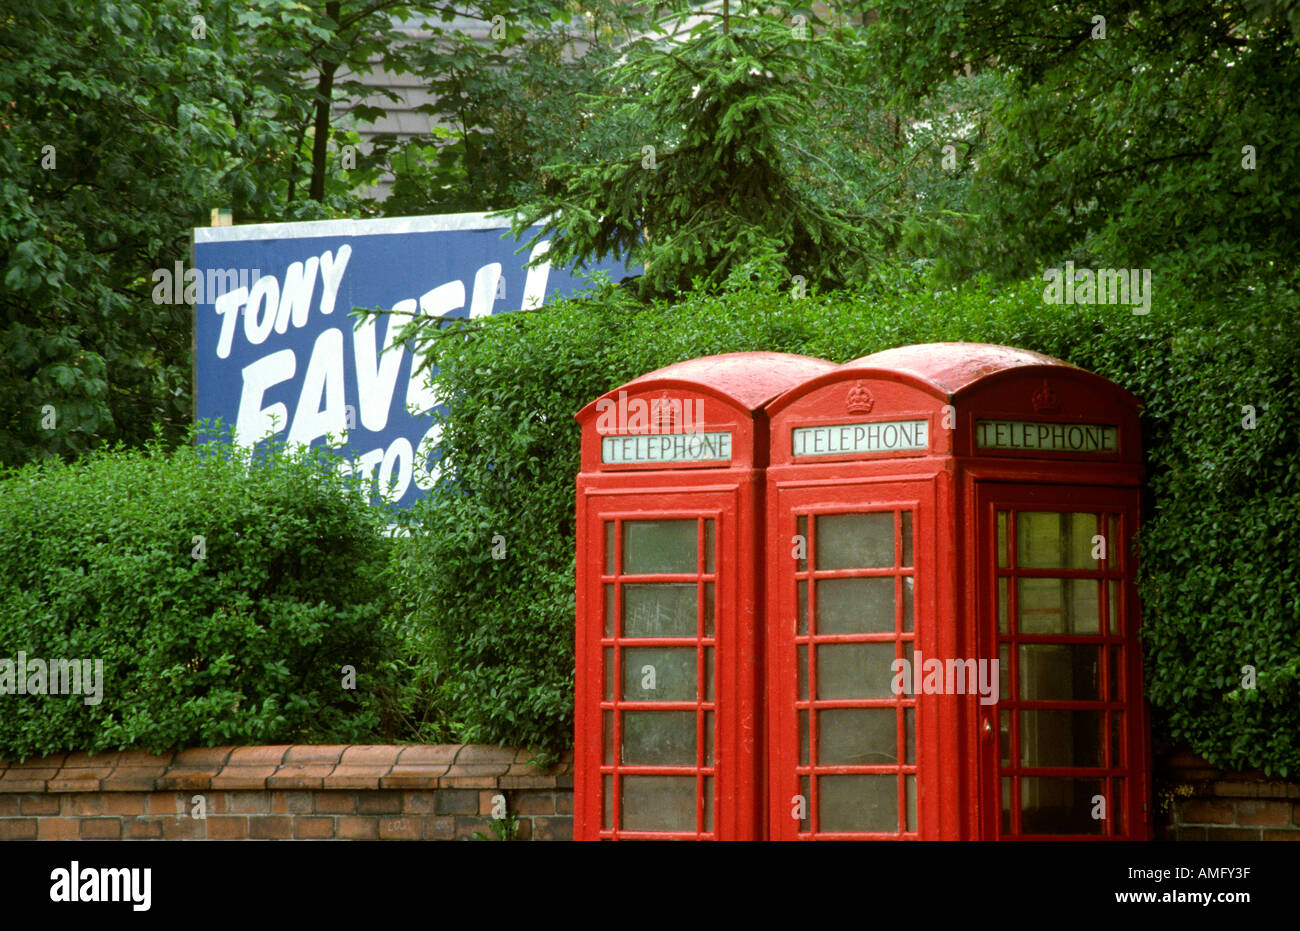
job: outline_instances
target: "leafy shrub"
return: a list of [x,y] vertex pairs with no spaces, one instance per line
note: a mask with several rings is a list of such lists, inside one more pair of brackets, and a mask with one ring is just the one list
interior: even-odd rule
[[[86,750],[368,739],[378,723],[378,693],[392,688],[387,665],[391,637],[378,622],[385,606],[383,579],[390,553],[380,515],[320,453],[269,452],[256,458],[227,443],[201,443],[166,451],[157,440],[141,450],[100,450],[72,464],[31,464],[0,476],[0,658],[84,658],[103,661],[103,701],[92,705],[73,695],[0,695],[0,759],[65,750]],[[343,665],[356,667],[356,690],[343,688]]]
[[[524,312],[449,326],[427,338],[449,406],[443,420],[448,482],[410,515],[414,531],[397,558],[407,620],[431,631],[424,663],[436,665],[443,699],[462,739],[562,747],[571,742],[574,602],[574,480],[579,464],[579,431],[571,415],[599,394],[659,366],[707,354],[751,350],[790,351],[843,361],[893,346],[945,340],[992,342],[1045,352],[1109,377],[1141,397],[1149,479],[1139,584],[1143,596],[1148,695],[1156,708],[1156,736],[1191,746],[1219,764],[1300,771],[1300,702],[1294,701],[1300,661],[1300,467],[1294,436],[1300,405],[1295,363],[1300,347],[1300,298],[1282,283],[1207,299],[1163,286],[1149,315],[1134,315],[1128,307],[1045,305],[1040,280],[1001,287],[980,281],[959,289],[931,290],[924,279],[898,271],[864,290],[796,298],[761,283],[643,307],[614,291]],[[1236,689],[1247,662],[1258,667],[1257,690]],[[1243,429],[1243,404],[1256,407],[1256,428]],[[496,536],[505,544],[505,559],[492,557]]]

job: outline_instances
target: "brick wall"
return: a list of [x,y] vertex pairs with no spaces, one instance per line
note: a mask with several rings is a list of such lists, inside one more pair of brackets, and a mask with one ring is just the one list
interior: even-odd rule
[[478,831],[490,837],[496,796],[504,796],[506,812],[518,819],[518,839],[555,840],[572,838],[572,776],[569,756],[547,771],[530,765],[528,751],[473,745],[423,746],[309,746],[201,747],[158,756],[139,751],[61,754],[0,765],[0,840],[67,839],[468,839]]
[[[473,745],[440,746],[280,746],[197,748],[159,756],[137,751],[94,755],[75,753],[0,764],[0,839],[467,839],[479,832],[491,837],[491,816],[498,794],[505,799],[507,813],[517,818],[519,839],[571,840],[573,803],[571,756],[547,771],[529,765],[528,751]],[[1158,763],[1155,774],[1157,838],[1167,840],[1300,840],[1300,783],[1269,779],[1259,772],[1223,772],[1190,753],[1178,753]]]
[[1178,753],[1157,764],[1156,775],[1157,839],[1182,841],[1251,840],[1281,840],[1300,841],[1300,783],[1268,778],[1261,772],[1224,772],[1194,754]]

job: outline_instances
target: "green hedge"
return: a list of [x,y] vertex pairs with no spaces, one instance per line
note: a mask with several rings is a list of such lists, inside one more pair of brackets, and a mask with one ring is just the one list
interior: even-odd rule
[[[1134,315],[1127,307],[1046,305],[1039,280],[1002,288],[981,281],[958,290],[935,291],[905,276],[860,292],[796,298],[760,285],[693,297],[681,304],[639,307],[617,292],[449,327],[429,341],[450,406],[443,423],[448,483],[411,515],[416,529],[399,556],[398,576],[407,622],[430,631],[421,664],[440,684],[439,696],[462,739],[562,747],[571,742],[574,602],[574,479],[579,465],[575,411],[603,392],[657,367],[697,356],[743,350],[790,351],[844,361],[892,346],[946,340],[993,342],[1041,351],[1110,377],[1142,398],[1150,489],[1141,543],[1148,696],[1154,704],[1156,737],[1187,745],[1222,764],[1299,772],[1300,582],[1294,560],[1300,549],[1300,468],[1294,434],[1300,415],[1296,360],[1300,355],[1300,300],[1291,288],[1260,282],[1235,294],[1204,300],[1159,280],[1150,315]],[[1243,664],[1257,666],[1257,690],[1238,689]],[[1243,405],[1256,407],[1256,428],[1243,429]]]
[[[0,658],[102,660],[102,699],[94,705],[75,695],[0,695],[0,759],[59,751],[138,747],[155,750],[192,745],[354,741],[370,739],[380,718],[380,698],[390,686],[390,636],[381,625],[389,548],[379,513],[350,488],[326,458],[273,452],[254,460],[230,444],[189,445],[169,452],[156,443],[145,449],[96,452],[70,465],[57,462],[27,466],[0,476]],[[356,689],[344,688],[344,665],[356,669]]]

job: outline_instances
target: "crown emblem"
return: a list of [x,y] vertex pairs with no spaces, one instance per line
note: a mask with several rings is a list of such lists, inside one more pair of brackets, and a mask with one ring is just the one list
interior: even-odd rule
[[674,428],[674,419],[670,395],[665,391],[658,400],[658,404],[652,406],[657,408],[657,432],[661,434],[672,433]]
[[1040,388],[1032,395],[1031,400],[1034,411],[1039,413],[1056,411],[1060,406],[1059,400],[1045,379]]
[[871,412],[874,406],[874,397],[862,382],[857,382],[849,391],[847,397],[847,409],[850,414],[867,414]]

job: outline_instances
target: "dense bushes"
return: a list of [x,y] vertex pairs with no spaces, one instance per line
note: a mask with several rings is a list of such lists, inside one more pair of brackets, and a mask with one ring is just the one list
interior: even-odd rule
[[[388,638],[380,624],[388,546],[379,517],[323,458],[274,452],[256,461],[225,444],[95,452],[70,466],[55,462],[24,467],[0,477],[0,658],[103,660],[103,700],[94,705],[75,695],[0,695],[0,758],[17,758],[53,751],[139,747],[154,750],[188,745],[367,740],[378,724],[378,697],[387,687]],[[356,669],[356,689],[344,688],[344,665]]]
[[[1128,307],[1046,305],[1039,280],[1001,289],[984,283],[938,292],[901,280],[869,291],[798,299],[763,286],[693,297],[684,304],[637,307],[615,293],[455,326],[432,339],[443,392],[451,399],[443,433],[450,482],[412,516],[420,522],[401,556],[400,576],[409,621],[432,632],[424,665],[437,670],[447,707],[464,739],[563,745],[571,739],[573,638],[574,479],[578,466],[578,431],[571,415],[594,397],[632,377],[681,359],[729,351],[780,349],[843,361],[895,345],[946,340],[994,342],[1042,351],[1110,377],[1143,399],[1150,491],[1141,544],[1148,693],[1157,710],[1156,736],[1184,743],[1223,764],[1300,771],[1300,577],[1293,560],[1300,547],[1300,464],[1293,431],[1300,420],[1300,388],[1295,363],[1300,347],[1300,298],[1282,285],[1204,301],[1163,282],[1149,315],[1134,315]],[[1258,667],[1257,690],[1238,690],[1244,663]],[[1243,428],[1244,405],[1255,407],[1255,429]]]

